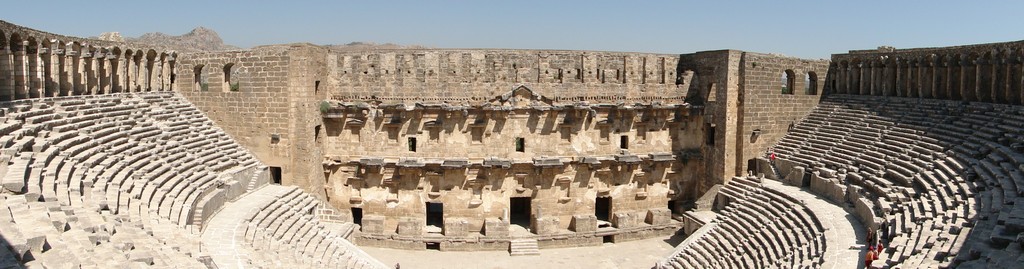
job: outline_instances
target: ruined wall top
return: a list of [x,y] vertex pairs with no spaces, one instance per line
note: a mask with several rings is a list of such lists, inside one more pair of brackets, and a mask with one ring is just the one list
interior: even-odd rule
[[898,49],[888,46],[881,46],[877,49],[863,50],[851,50],[845,54],[832,54],[832,63],[837,64],[846,64],[873,63],[880,64],[888,62],[894,62],[898,60],[914,62],[920,62],[926,64],[958,64],[973,63],[980,58],[1003,58],[1019,62],[1024,54],[1024,40],[1018,41],[981,44],[941,47]]
[[489,99],[524,85],[539,94],[559,100],[590,101],[617,100],[660,101],[666,103],[683,103],[690,76],[680,65],[679,55],[662,54],[556,50],[481,49],[398,49],[392,50],[340,51],[333,50],[327,53],[328,78],[325,85],[332,99],[347,101],[365,101],[374,100],[388,103],[412,100],[462,103]]

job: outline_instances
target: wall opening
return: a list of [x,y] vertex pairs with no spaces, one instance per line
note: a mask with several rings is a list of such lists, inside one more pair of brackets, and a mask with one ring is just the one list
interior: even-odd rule
[[794,92],[795,75],[793,70],[788,69],[783,72],[782,77],[782,83],[781,94],[793,94]]
[[319,141],[320,133],[321,133],[322,125],[316,125],[314,128],[314,141]]
[[677,201],[678,200],[669,200],[667,204],[668,208],[670,211],[672,215],[679,215],[683,213],[678,210]]
[[224,91],[228,91],[235,92],[239,91],[239,83],[232,80],[232,75],[235,71],[234,65],[233,63],[229,63],[224,66],[223,70],[224,84]]
[[706,140],[706,145],[714,145],[715,143],[715,137],[716,133],[715,128],[716,128],[714,124],[707,123],[706,128],[706,132],[705,136]]
[[408,150],[411,152],[416,152],[417,150],[417,139],[414,137],[409,137],[408,139],[407,137]]
[[269,169],[272,179],[272,183],[280,185],[282,181],[282,170],[280,167],[272,166]]
[[444,224],[443,213],[443,203],[431,202],[426,202],[426,216],[427,226],[434,226],[443,229]]
[[320,93],[319,92],[320,81],[318,80],[316,81],[315,82],[314,93],[316,94]]
[[620,136],[620,148],[623,149],[628,149],[629,141],[629,139],[627,135],[624,135]]
[[602,237],[603,243],[614,243],[614,240],[612,235],[607,235]]
[[353,207],[352,209],[351,207],[351,213],[353,220],[354,223],[358,225],[362,225],[363,213],[362,208],[357,208]]
[[519,137],[518,136],[515,140],[515,148],[516,152],[525,152],[525,138]]
[[522,227],[529,228],[531,220],[531,197],[511,197],[509,205],[509,218],[510,224],[517,225]]
[[425,242],[425,246],[427,250],[440,250],[440,243],[438,242]]
[[805,77],[805,94],[808,95],[817,95],[818,90],[817,87],[818,82],[818,78],[815,72],[808,72]]
[[597,220],[606,222],[610,221],[611,211],[611,197],[597,197],[595,205],[595,215]]
[[198,66],[195,66],[193,72],[194,70],[194,91],[208,91],[208,85],[205,80],[203,74],[203,69],[204,65],[197,65]]

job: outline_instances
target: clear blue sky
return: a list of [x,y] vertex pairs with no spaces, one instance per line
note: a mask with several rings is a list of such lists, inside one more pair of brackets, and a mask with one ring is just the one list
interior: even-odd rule
[[751,2],[729,1],[558,1],[397,1],[190,1],[117,1],[17,1],[6,3],[0,13],[0,19],[24,26],[61,34],[85,37],[116,30],[126,36],[138,36],[147,32],[162,32],[174,35],[186,33],[196,26],[203,26],[216,30],[228,44],[244,47],[259,45],[301,42],[320,44],[342,44],[355,41],[386,42],[445,48],[513,48],[591,50],[684,53],[704,50],[731,49],[782,54],[807,58],[828,58],[831,53],[889,45],[899,48],[943,46],[1021,40],[1024,36],[1024,1],[765,1]]

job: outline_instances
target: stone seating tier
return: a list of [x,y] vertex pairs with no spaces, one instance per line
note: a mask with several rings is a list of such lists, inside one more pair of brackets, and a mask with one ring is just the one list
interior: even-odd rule
[[891,247],[881,256],[889,266],[917,267],[948,266],[994,266],[1000,264],[999,257],[1021,257],[1021,235],[1024,218],[1013,214],[1022,198],[1024,153],[1019,141],[1023,134],[1024,107],[990,104],[918,99],[839,95],[830,95],[803,121],[798,124],[774,147],[780,161],[808,168],[816,167],[841,171],[836,177],[838,184],[854,187],[845,199],[851,201],[864,197],[872,201],[869,209],[860,216],[870,226],[878,228],[884,222],[890,231]]

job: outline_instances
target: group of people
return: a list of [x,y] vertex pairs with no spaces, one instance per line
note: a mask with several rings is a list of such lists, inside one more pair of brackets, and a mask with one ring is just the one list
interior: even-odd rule
[[881,240],[878,236],[877,237],[874,231],[868,231],[867,238],[866,242],[868,247],[868,250],[865,255],[864,260],[865,268],[874,268],[872,265],[873,262],[880,259],[879,256],[882,252],[884,248],[882,242],[883,240],[887,240],[885,235],[885,230],[883,227],[883,236],[881,236]]

